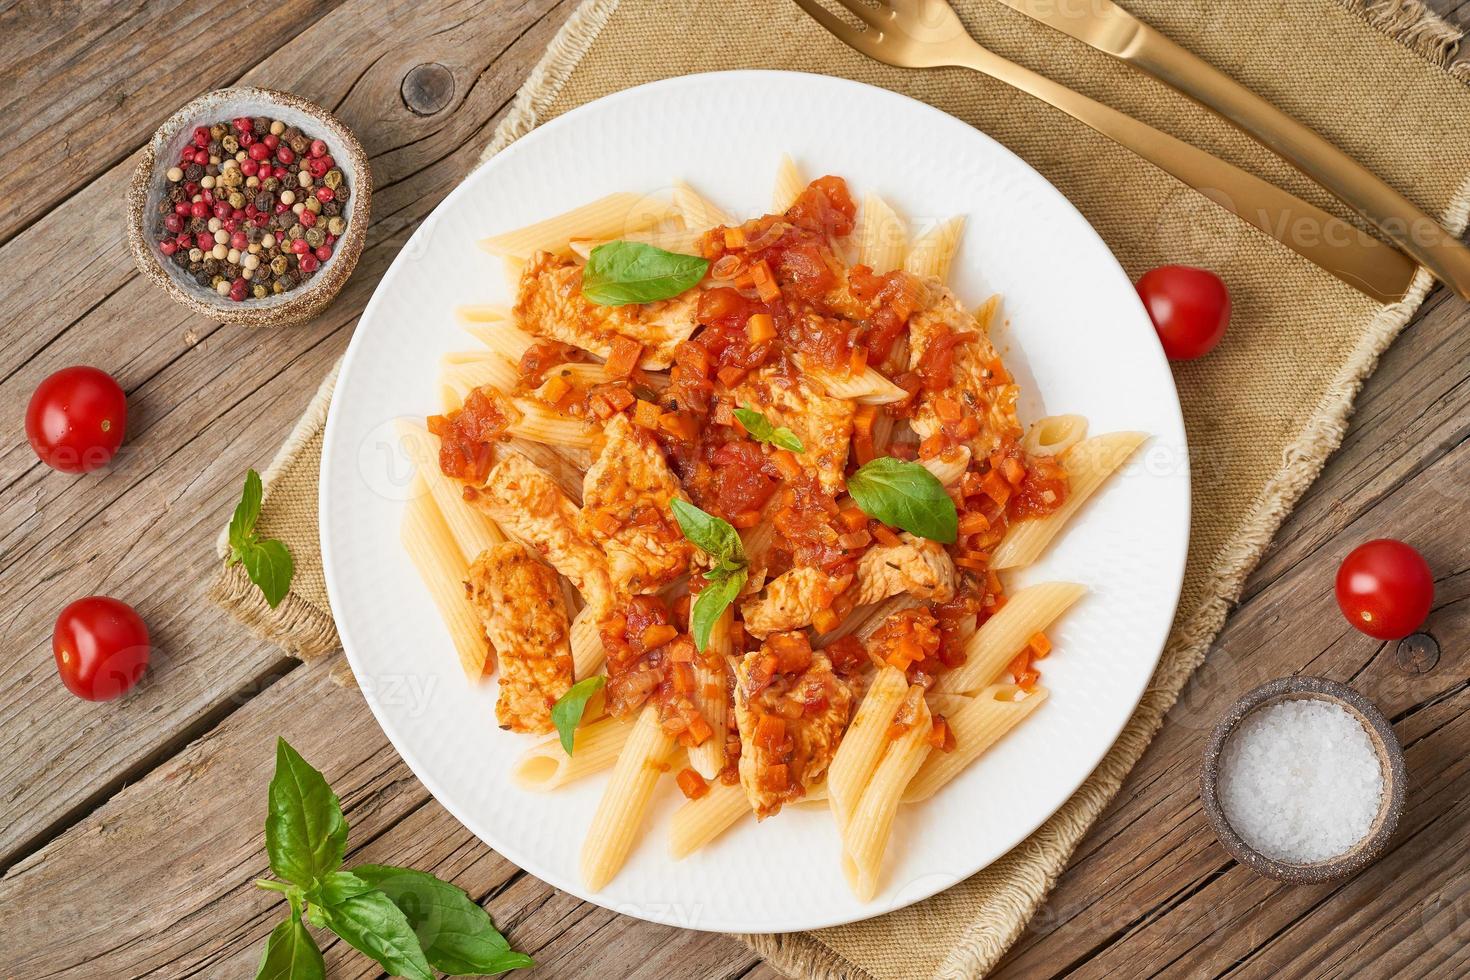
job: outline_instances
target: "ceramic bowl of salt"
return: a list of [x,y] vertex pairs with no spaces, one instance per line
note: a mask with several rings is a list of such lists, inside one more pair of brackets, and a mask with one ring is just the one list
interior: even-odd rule
[[1379,858],[1394,833],[1404,805],[1407,781],[1402,749],[1387,719],[1371,701],[1347,686],[1325,678],[1294,676],[1270,681],[1238,699],[1210,735],[1201,772],[1201,797],[1204,811],[1222,846],[1241,864],[1262,875],[1289,883],[1314,884],[1345,878]]

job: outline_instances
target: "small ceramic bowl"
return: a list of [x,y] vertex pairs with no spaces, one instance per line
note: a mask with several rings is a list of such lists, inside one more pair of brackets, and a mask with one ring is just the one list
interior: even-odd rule
[[[1403,809],[1408,780],[1401,746],[1384,714],[1362,694],[1336,681],[1318,677],[1292,676],[1273,680],[1245,694],[1233,704],[1207,741],[1200,779],[1202,804],[1207,819],[1225,850],[1241,864],[1263,876],[1295,884],[1317,884],[1344,878],[1367,866],[1380,856],[1394,833]],[[1225,816],[1218,795],[1219,766],[1223,749],[1241,721],[1255,710],[1282,700],[1316,699],[1331,702],[1347,710],[1362,725],[1374,747],[1382,769],[1384,789],[1378,815],[1366,836],[1347,853],[1321,862],[1296,864],[1269,858],[1247,845],[1230,825]]]
[[[319,314],[343,287],[361,254],[369,219],[372,182],[365,152],[347,128],[325,109],[288,93],[249,87],[237,87],[212,91],[183,106],[154,133],[135,172],[128,194],[128,243],[136,264],[145,276],[191,310],[220,322],[251,326],[279,326],[301,323]],[[333,247],[333,254],[304,285],[285,293],[237,302],[198,284],[159,250],[152,236],[158,206],[167,193],[164,172],[173,165],[197,126],[262,115],[282,121],[326,142],[336,166],[342,170],[351,193],[343,212],[347,227]]]

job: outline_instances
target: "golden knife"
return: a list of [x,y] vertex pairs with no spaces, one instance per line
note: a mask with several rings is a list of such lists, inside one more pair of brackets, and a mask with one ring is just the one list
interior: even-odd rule
[[1447,232],[1438,222],[1323,137],[1109,0],[1000,0],[1007,6],[1142,70],[1210,108],[1299,169],[1367,219],[1373,226],[1463,298],[1470,299],[1470,249]]

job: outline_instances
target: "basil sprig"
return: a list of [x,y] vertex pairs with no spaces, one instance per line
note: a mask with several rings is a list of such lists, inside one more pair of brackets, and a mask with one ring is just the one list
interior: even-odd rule
[[747,580],[747,562],[740,537],[732,525],[679,498],[674,498],[671,503],[674,516],[685,538],[705,552],[715,563],[715,567],[703,573],[708,584],[697,596],[690,611],[690,630],[698,650],[702,653],[707,647],[714,624],[740,593]]
[[749,435],[758,442],[771,444],[795,453],[804,453],[804,445],[790,428],[774,426],[764,414],[747,406],[742,406],[733,410],[734,415]]
[[340,870],[349,830],[335,795],[320,772],[309,765],[284,739],[278,739],[275,772],[269,787],[265,842],[271,868],[280,880],[258,879],[257,886],[286,894],[291,915],[270,933],[255,980],[324,980],[323,957],[302,920],[330,930],[392,974],[414,980],[433,980],[435,970],[452,975],[486,975],[534,965],[530,957],[511,949],[486,912],[463,891],[424,872],[382,865],[363,865],[351,871]]
[[862,466],[847,480],[847,487],[857,506],[868,516],[921,537],[948,544],[957,539],[957,513],[954,503],[938,479],[920,464],[891,457],[879,457]]
[[561,745],[569,758],[573,753],[575,731],[583,716],[587,702],[599,690],[605,686],[606,678],[602,675],[595,675],[573,684],[556,702],[551,711],[551,719],[559,734]]
[[590,301],[599,305],[617,306],[670,299],[696,286],[704,278],[710,263],[702,257],[670,252],[648,244],[618,240],[604,243],[592,249],[583,271],[582,294]]
[[256,532],[255,527],[262,506],[263,490],[260,476],[253,468],[247,472],[243,493],[234,513],[228,531],[230,554],[227,560],[230,564],[243,563],[248,576],[261,590],[273,610],[287,594],[294,572],[293,559],[286,545],[277,539],[261,539]]

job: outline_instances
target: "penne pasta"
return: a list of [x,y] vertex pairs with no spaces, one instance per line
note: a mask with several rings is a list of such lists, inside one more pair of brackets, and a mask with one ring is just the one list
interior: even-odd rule
[[664,732],[659,720],[657,706],[650,701],[640,712],[617,759],[582,848],[580,865],[583,881],[590,890],[597,891],[606,885],[623,866],[641,827],[654,789],[660,776],[667,770],[667,759],[673,748],[673,739]]
[[488,352],[477,360],[445,364],[441,370],[440,383],[452,389],[461,404],[472,390],[488,385],[505,392],[512,390],[518,381],[518,372],[511,363],[494,353]]
[[557,447],[521,438],[515,438],[504,444],[506,448],[524,457],[546,472],[561,490],[580,507],[582,500],[583,474],[592,462],[588,451],[569,447]]
[[993,554],[992,568],[998,570],[1025,566],[1035,561],[1065,525],[1107,478],[1125,462],[1147,437],[1143,432],[1115,432],[1094,437],[1076,444],[1061,458],[1070,482],[1067,496],[1062,505],[1054,511],[1041,517],[1017,522],[1011,527]]
[[581,420],[564,416],[549,409],[539,403],[522,398],[511,399],[521,413],[521,417],[510,424],[507,431],[516,437],[552,446],[592,450],[598,446],[601,435],[596,429]]
[[828,770],[826,784],[832,811],[840,832],[844,831],[872,774],[888,742],[888,730],[896,710],[909,688],[903,672],[892,666],[886,666],[877,673],[858,707]]
[[934,277],[942,281],[948,280],[953,257],[957,250],[963,233],[965,221],[964,216],[956,216],[942,222],[913,242],[904,260],[905,271],[922,278]]
[[706,780],[715,780],[725,765],[725,736],[729,706],[728,680],[724,667],[725,659],[734,653],[732,633],[734,608],[729,605],[712,626],[707,652],[696,657],[693,666],[695,685],[692,701],[713,732],[701,743],[688,748],[689,765]]
[[708,792],[700,798],[686,801],[674,813],[671,820],[669,840],[671,857],[676,860],[681,860],[711,842],[741,819],[752,814],[750,802],[740,783],[726,784],[717,780],[710,783]]
[[512,320],[511,308],[497,304],[475,304],[456,307],[455,314],[457,320],[463,328],[469,330],[474,327],[490,324],[497,324]]
[[402,543],[429,592],[445,623],[464,673],[472,683],[479,683],[491,666],[489,643],[477,614],[465,593],[464,582],[468,569],[468,563],[440,513],[422,477],[416,476],[412,496],[405,509],[400,535]]
[[791,157],[783,153],[778,165],[772,198],[772,213],[781,214],[788,210],[795,202],[805,188],[806,182]]
[[570,643],[574,666],[573,676],[577,681],[595,675],[603,664],[606,656],[596,620],[596,609],[588,604],[582,608],[571,621],[570,632]]
[[464,503],[459,486],[443,474],[438,465],[439,440],[421,426],[401,418],[395,424],[400,443],[426,485],[443,520],[458,546],[467,565],[475,560],[483,550],[506,540],[506,536],[488,516]]
[[464,326],[464,330],[485,346],[489,352],[496,354],[512,365],[518,365],[526,350],[536,342],[537,338],[516,327],[510,320],[496,323],[472,323]]
[[938,692],[931,691],[926,698],[933,716],[944,716],[946,719],[964,709],[974,699],[969,695]]
[[482,249],[503,257],[525,260],[540,250],[567,255],[569,242],[574,238],[616,239],[627,234],[652,227],[671,215],[672,210],[667,203],[629,192],[617,192],[564,213],[518,229],[482,239],[479,244]]
[[[667,251],[684,254],[698,254],[698,243],[706,228],[702,227],[690,227],[686,228],[662,228],[636,232],[623,235],[619,240],[644,243]],[[570,250],[585,260],[589,258],[593,249],[614,239],[585,238],[573,240],[569,244]]]
[[506,285],[511,296],[518,296],[521,282],[526,264],[525,260],[506,257],[503,261],[503,273]]
[[1048,691],[1041,686],[1027,692],[1015,685],[1003,684],[985,688],[958,711],[945,717],[955,740],[955,749],[950,752],[932,751],[908,785],[903,795],[903,802],[910,803],[927,799],[962,771],[1041,705],[1048,698]]
[[860,798],[845,829],[843,866],[849,885],[860,900],[869,902],[876,896],[883,858],[891,832],[893,819],[905,789],[930,753],[931,714],[922,696],[923,688],[915,684],[911,691],[917,691],[917,710],[910,727],[896,739],[887,739],[882,756]]
[[[608,716],[579,726],[574,733],[573,752],[569,757],[562,746],[559,737],[554,735],[528,749],[512,770],[512,778],[522,788],[538,792],[546,792],[568,784],[585,776],[612,768],[623,750],[633,726],[619,719]],[[588,714],[592,711],[589,701]]]
[[868,366],[861,372],[847,375],[830,372],[812,372],[811,377],[832,397],[851,399],[861,404],[887,404],[902,401],[909,397],[909,393],[872,366]]
[[873,421],[872,440],[875,457],[888,455],[893,442],[897,423],[897,419],[889,411],[880,411],[875,416]]
[[1069,414],[1044,417],[1032,425],[1023,438],[1021,444],[1025,451],[1033,455],[1060,456],[1081,441],[1086,436],[1087,422],[1085,416]]
[[882,274],[902,268],[908,249],[906,224],[880,196],[870,193],[864,197],[858,218],[855,234],[858,242],[857,262],[870,267],[875,273]]
[[675,208],[683,218],[686,228],[700,232],[716,226],[727,226],[734,223],[734,219],[716,205],[700,195],[684,181],[677,181],[673,188],[673,197]]
[[1043,583],[1026,588],[1010,596],[1002,607],[971,636],[965,648],[966,660],[960,666],[941,674],[934,687],[935,692],[970,693],[991,684],[1037,632],[1043,631],[1086,592],[1085,586],[1068,583]]
[[971,458],[970,450],[963,446],[952,446],[939,456],[918,461],[937,478],[942,485],[949,487],[959,482],[968,468]]

